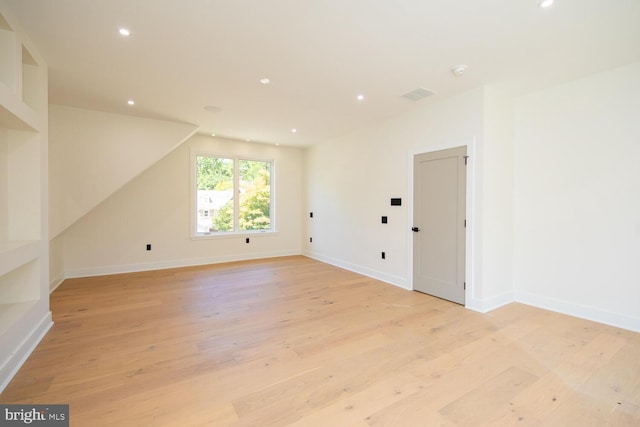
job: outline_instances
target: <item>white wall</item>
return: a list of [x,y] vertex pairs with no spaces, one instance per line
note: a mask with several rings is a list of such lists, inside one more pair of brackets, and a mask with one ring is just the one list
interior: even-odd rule
[[64,264],[64,255],[62,243],[63,241],[61,235],[49,240],[49,250],[50,254],[49,261],[49,291],[52,292],[57,286],[61,284],[65,277]]
[[640,62],[629,66],[601,73],[523,97],[517,100],[515,159],[515,253],[514,272],[517,300],[614,325],[640,331],[640,166]]
[[[177,266],[194,265],[252,258],[297,254],[301,253],[301,149],[248,143],[196,135],[126,185],[66,230],[61,236],[64,255],[63,263],[67,277],[85,276]],[[198,149],[207,149],[221,154],[257,156],[261,158],[273,158],[275,162],[277,234],[256,234],[250,236],[250,243],[246,245],[244,237],[217,238],[193,240],[190,236],[190,151],[192,147]],[[152,244],[152,251],[146,251],[146,243]]]
[[482,294],[475,298],[481,301],[480,311],[487,311],[513,301],[513,178],[513,150],[515,134],[515,99],[509,94],[494,86],[486,86],[485,90],[483,118],[484,122],[484,140],[481,165],[483,178],[482,183],[483,207],[481,216],[482,234],[482,266],[483,282]]
[[[304,253],[315,258],[378,278],[411,290],[411,254],[412,162],[413,154],[467,144],[472,163],[469,180],[473,199],[468,208],[475,223],[470,224],[467,272],[468,283],[467,306],[481,310],[487,309],[481,299],[494,298],[505,291],[500,287],[483,292],[483,264],[482,220],[483,208],[482,180],[484,108],[485,89],[478,89],[458,96],[429,104],[390,120],[310,148],[305,152],[305,202]],[[402,197],[402,207],[389,206],[391,197]],[[385,226],[379,221],[382,215],[388,216],[389,223]],[[381,251],[386,251],[387,260],[381,260]],[[309,218],[308,211],[314,211],[314,218]],[[309,237],[313,237],[313,243],[309,243]],[[470,269],[473,258],[476,263]]]
[[50,219],[50,238],[56,236],[134,177],[156,162],[192,135],[198,129],[195,125],[134,117],[55,105],[49,105],[49,141]]

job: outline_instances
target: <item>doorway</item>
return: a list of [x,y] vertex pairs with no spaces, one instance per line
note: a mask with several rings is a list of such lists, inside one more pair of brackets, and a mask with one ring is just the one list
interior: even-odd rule
[[466,198],[466,173],[467,147],[460,147],[450,149],[415,155],[414,164],[413,261],[413,289],[418,291],[461,304],[465,305],[465,286]]

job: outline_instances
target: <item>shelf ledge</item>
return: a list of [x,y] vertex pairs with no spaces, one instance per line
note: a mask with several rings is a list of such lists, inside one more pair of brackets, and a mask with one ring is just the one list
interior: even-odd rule
[[0,276],[4,275],[38,258],[40,254],[40,249],[41,241],[37,240],[30,240],[28,241],[0,241]]
[[24,302],[21,302],[9,304],[0,304],[0,337],[13,325],[22,318],[22,316],[34,306],[37,304],[37,301],[28,301]]

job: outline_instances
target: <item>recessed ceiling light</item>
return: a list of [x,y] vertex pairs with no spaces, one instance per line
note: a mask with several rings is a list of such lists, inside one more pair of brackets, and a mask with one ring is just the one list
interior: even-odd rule
[[356,99],[360,101],[364,100],[365,97],[363,96],[365,95],[359,94],[356,97]]
[[129,105],[133,105],[136,103],[132,100],[128,100],[127,102]]
[[297,131],[297,129],[296,128],[292,128],[291,131],[292,133],[296,133]]
[[275,143],[276,147],[277,146],[281,145],[279,143]]
[[214,137],[217,135],[215,133],[211,133],[211,136]]
[[247,137],[245,141],[248,142],[252,141],[248,138]]
[[260,83],[264,85],[268,85],[270,83],[270,79],[268,78],[261,78],[259,81]]
[[539,7],[542,8],[547,8],[553,5],[554,1],[555,0],[543,0],[539,2]]
[[119,32],[122,36],[129,36],[130,34],[130,30],[126,28],[121,28],[120,27]]

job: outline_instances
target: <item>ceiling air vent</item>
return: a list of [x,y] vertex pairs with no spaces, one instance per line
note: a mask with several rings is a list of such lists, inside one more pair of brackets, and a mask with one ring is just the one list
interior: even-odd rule
[[404,94],[400,96],[407,99],[408,99],[412,101],[417,101],[427,97],[436,93],[434,92],[424,88],[419,88]]

